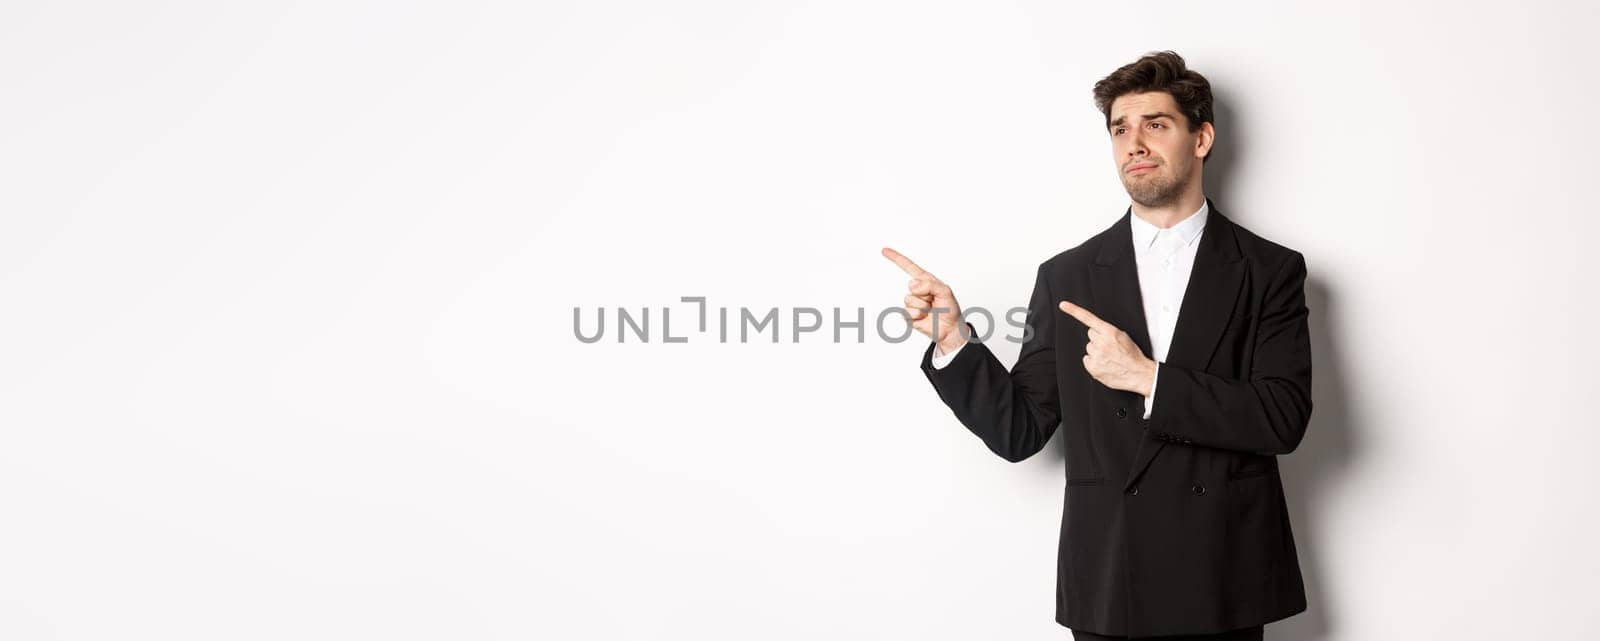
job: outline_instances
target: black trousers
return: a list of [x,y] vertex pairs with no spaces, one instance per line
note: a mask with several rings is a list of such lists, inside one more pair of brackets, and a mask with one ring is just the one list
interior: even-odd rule
[[[1180,635],[1132,638],[1154,641],[1263,641],[1264,626],[1258,625],[1249,627],[1212,634]],[[1131,637],[1109,636],[1073,630],[1072,634],[1075,641],[1128,641]]]

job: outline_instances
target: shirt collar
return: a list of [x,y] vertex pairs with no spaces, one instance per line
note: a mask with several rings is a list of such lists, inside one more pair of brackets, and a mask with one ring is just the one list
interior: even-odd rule
[[[1177,234],[1186,245],[1194,241],[1204,228],[1206,218],[1209,212],[1209,200],[1203,200],[1201,207],[1194,213],[1169,228],[1172,232]],[[1137,216],[1130,211],[1132,238],[1135,248],[1142,251],[1149,248],[1153,243],[1157,234],[1161,229]]]

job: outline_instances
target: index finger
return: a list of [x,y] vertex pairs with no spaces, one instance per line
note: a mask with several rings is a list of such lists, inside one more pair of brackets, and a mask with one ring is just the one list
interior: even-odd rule
[[1117,328],[1096,316],[1088,310],[1063,299],[1058,306],[1064,312],[1073,317],[1088,327],[1109,333]]
[[923,269],[906,257],[898,252],[888,247],[884,247],[881,252],[883,256],[892,261],[908,274],[914,277],[921,276],[926,273]]

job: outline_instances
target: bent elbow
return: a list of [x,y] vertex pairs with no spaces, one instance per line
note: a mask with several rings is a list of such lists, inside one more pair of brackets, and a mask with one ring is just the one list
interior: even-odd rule
[[1016,448],[997,448],[991,447],[991,450],[1000,457],[1005,460],[1012,463],[1019,463],[1030,458],[1043,448],[1036,447]]
[[989,449],[1005,460],[1012,463],[1019,463],[1030,458],[1042,450],[1048,438],[1040,438],[1037,432],[1030,427],[1023,431],[1019,438],[1004,436],[994,441],[988,442]]
[[1284,429],[1278,431],[1276,442],[1268,453],[1275,455],[1285,455],[1291,453],[1297,449],[1303,441],[1309,424],[1309,410],[1304,416],[1296,420]]

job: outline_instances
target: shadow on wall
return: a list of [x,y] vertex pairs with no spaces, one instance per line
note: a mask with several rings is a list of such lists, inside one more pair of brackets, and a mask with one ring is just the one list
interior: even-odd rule
[[1271,638],[1289,641],[1309,641],[1328,638],[1334,634],[1340,613],[1323,586],[1323,570],[1331,563],[1320,554],[1321,544],[1326,538],[1318,526],[1323,515],[1318,508],[1328,503],[1321,499],[1332,491],[1359,451],[1357,402],[1350,397],[1344,374],[1344,360],[1338,350],[1339,327],[1332,320],[1333,296],[1325,280],[1308,274],[1306,294],[1313,353],[1313,414],[1304,440],[1293,453],[1279,459],[1298,554],[1307,589],[1308,611],[1271,625]]
[[[1344,374],[1344,355],[1339,352],[1341,328],[1335,323],[1335,292],[1317,270],[1317,256],[1307,256],[1306,304],[1308,308],[1313,355],[1313,414],[1304,440],[1294,452],[1279,459],[1296,547],[1307,591],[1308,611],[1267,626],[1267,638],[1285,641],[1313,641],[1333,637],[1341,614],[1323,587],[1324,570],[1330,562],[1320,554],[1325,537],[1319,525],[1323,515],[1317,508],[1327,503],[1321,498],[1330,493],[1359,452],[1359,402],[1351,396]],[[1214,110],[1217,141],[1205,166],[1205,192],[1231,217],[1247,227],[1251,226],[1245,211],[1229,207],[1229,195],[1236,173],[1238,150],[1246,148],[1247,128],[1232,125],[1248,120],[1232,108],[1234,102],[1214,85]],[[1293,241],[1283,243],[1293,248]]]

